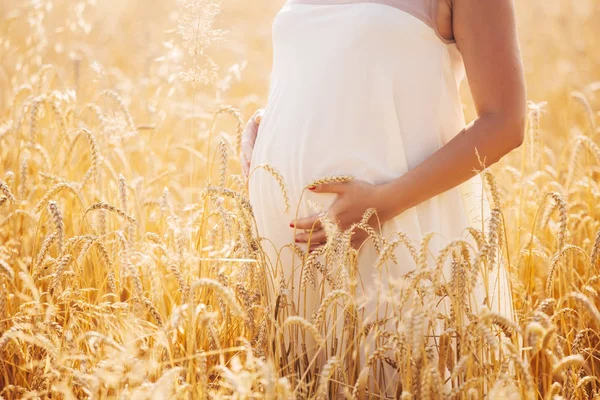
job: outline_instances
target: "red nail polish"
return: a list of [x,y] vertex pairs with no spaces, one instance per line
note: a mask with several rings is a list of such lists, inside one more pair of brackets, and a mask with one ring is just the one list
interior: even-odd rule
[[290,223],[290,227],[293,228],[295,227],[293,223]]
[[307,187],[309,190],[314,191],[316,188],[316,186],[311,185]]

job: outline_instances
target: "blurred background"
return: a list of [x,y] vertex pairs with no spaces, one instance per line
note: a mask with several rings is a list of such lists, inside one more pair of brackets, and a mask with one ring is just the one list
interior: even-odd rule
[[[139,97],[139,91],[156,88],[179,79],[175,73],[191,61],[181,49],[182,39],[176,30],[185,2],[172,0],[151,1],[131,0],[126,1],[66,0],[42,1],[6,0],[0,3],[0,17],[7,22],[1,26],[0,84],[4,87],[11,81],[22,81],[32,74],[30,69],[43,64],[52,64],[64,69],[63,83],[72,86],[79,84],[79,95],[89,95],[85,89],[116,88],[128,94],[134,108],[153,110],[149,93]],[[516,0],[521,41],[530,99],[534,101],[550,101],[598,79],[600,26],[597,22],[600,12],[600,4],[593,0]],[[214,17],[213,27],[223,31],[223,35],[204,50],[218,66],[218,78],[210,85],[200,85],[201,96],[240,107],[246,116],[257,106],[265,103],[271,65],[271,24],[274,16],[284,2],[277,0],[256,0],[252,1],[224,0],[220,4],[221,12]],[[183,104],[188,95],[184,84],[170,94],[171,106],[184,113],[191,111]],[[24,44],[31,48],[27,54],[20,54]],[[6,104],[8,93],[4,90],[0,98]],[[203,0],[196,4],[215,3]]]
[[[249,268],[250,263],[266,267],[252,231],[245,184],[236,155],[240,130],[252,112],[266,104],[271,68],[271,23],[283,0],[0,0],[0,243],[0,398],[41,398],[50,391],[69,393],[75,381],[77,398],[158,398],[151,383],[165,385],[184,368],[189,372],[178,383],[178,393],[215,394],[235,399],[245,385],[251,399],[255,389],[286,374],[289,366],[267,350],[278,338],[283,316],[271,318],[275,303],[263,295],[267,268]],[[490,399],[531,394],[537,385],[541,398],[592,398],[600,368],[599,322],[576,313],[563,295],[576,291],[575,299],[598,319],[600,303],[600,178],[598,136],[600,101],[600,0],[515,0],[529,96],[529,121],[525,144],[492,168],[498,183],[489,186],[501,198],[503,239],[491,228],[488,251],[507,255],[519,325],[532,324],[536,334],[516,339],[525,346],[520,352],[478,367],[474,359],[457,380],[483,383],[469,398],[481,398],[496,381],[504,388],[506,370],[520,371],[513,389]],[[248,356],[229,364],[230,350],[241,351],[239,337],[249,342],[258,356],[269,355],[268,362]],[[241,320],[226,309],[220,294],[228,294],[248,311],[250,318]],[[462,89],[467,120],[474,117],[466,82]],[[187,309],[190,284],[197,290],[199,307]],[[85,381],[98,382],[97,393],[90,395]],[[571,367],[586,365],[586,378]],[[478,351],[488,347],[474,334]],[[98,351],[99,338],[112,345]],[[284,393],[289,382],[277,380]],[[569,379],[556,372],[569,371]],[[213,290],[197,289],[209,284]]]

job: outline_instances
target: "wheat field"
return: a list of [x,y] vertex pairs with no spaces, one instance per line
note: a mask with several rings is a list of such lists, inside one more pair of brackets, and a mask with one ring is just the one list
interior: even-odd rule
[[[333,232],[324,250],[325,262],[294,248],[306,271],[304,284],[326,288],[316,316],[293,315],[290,296],[262,250],[239,161],[240,132],[254,110],[265,105],[270,71],[270,23],[281,2],[268,0],[104,1],[88,0],[19,0],[0,2],[0,322],[0,397],[4,399],[127,399],[378,398],[378,378],[383,364],[394,367],[397,399],[600,399],[600,48],[600,3],[590,0],[516,0],[529,95],[529,120],[524,145],[482,174],[493,211],[488,225],[470,232],[475,245],[457,239],[439,253],[429,251],[430,236],[383,238],[372,234],[384,263],[395,246],[406,246],[414,257],[416,273],[408,277],[410,289],[398,295],[416,304],[409,314],[395,313],[396,331],[355,323],[356,305],[347,271],[357,259],[345,232]],[[512,321],[490,310],[474,315],[464,295],[478,269],[488,270],[501,262],[509,267],[516,319]],[[446,330],[431,344],[430,308],[443,297],[451,299],[451,313],[432,317],[442,320]],[[308,360],[300,338],[312,337],[326,361],[322,366]],[[356,364],[354,354],[370,339],[378,345],[363,364]],[[436,265],[452,261],[452,280],[444,282]],[[343,315],[342,336],[331,336],[332,324]],[[465,114],[475,116],[465,87]],[[284,342],[283,331],[299,340]]]

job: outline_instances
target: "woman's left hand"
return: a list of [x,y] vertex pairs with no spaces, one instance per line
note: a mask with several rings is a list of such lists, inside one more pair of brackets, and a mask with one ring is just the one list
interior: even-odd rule
[[241,134],[241,150],[240,159],[243,175],[247,178],[250,171],[250,167],[252,156],[252,154],[257,137],[260,123],[265,109],[258,109],[248,121],[244,129]]
[[[372,216],[368,223],[378,232],[379,224],[383,224],[386,220],[385,212],[383,208],[384,198],[383,185],[376,185],[361,181],[354,180],[349,182],[335,182],[309,186],[308,189],[315,193],[336,193],[337,197],[326,213],[305,218],[293,220],[289,226],[295,229],[295,242],[300,243],[309,243],[311,251],[325,243],[327,239],[321,220],[325,218],[336,223],[341,230],[345,230],[362,220],[364,212],[373,207],[378,213]],[[369,235],[362,229],[355,229],[351,239],[352,247],[359,248]]]

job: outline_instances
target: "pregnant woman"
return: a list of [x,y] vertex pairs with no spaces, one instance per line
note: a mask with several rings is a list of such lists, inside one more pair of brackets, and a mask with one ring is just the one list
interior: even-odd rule
[[[477,171],[496,162],[523,142],[526,108],[526,93],[512,0],[289,0],[276,16],[273,26],[273,64],[268,104],[263,114],[253,116],[243,134],[242,167],[249,172],[249,194],[273,281],[273,304],[285,294],[286,302],[273,307],[311,320],[329,291],[335,289],[335,283],[302,286],[302,260],[294,246],[305,252],[316,251],[327,242],[326,219],[344,230],[360,220],[369,208],[378,212],[367,222],[389,242],[400,231],[417,244],[430,232],[436,232],[429,244],[433,255],[451,241],[466,236],[467,227],[483,228],[490,212]],[[350,244],[358,250],[357,271],[347,273],[356,279],[353,292],[365,325],[386,316],[382,304],[398,293],[382,294],[382,282],[402,288],[402,279],[417,267],[409,251],[399,245],[383,271],[377,267],[379,254],[363,229],[356,229]],[[505,315],[511,314],[511,298],[502,264],[478,286],[472,288],[473,301]],[[466,126],[458,86],[466,74],[478,117]],[[291,345],[299,349],[304,342],[310,354],[310,334],[301,334]],[[288,203],[271,171],[276,170],[286,183]],[[352,180],[326,178],[352,175]],[[379,385],[380,394],[391,393]],[[400,329],[388,323],[386,330]],[[411,314],[408,307],[402,313]]]

